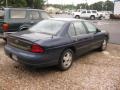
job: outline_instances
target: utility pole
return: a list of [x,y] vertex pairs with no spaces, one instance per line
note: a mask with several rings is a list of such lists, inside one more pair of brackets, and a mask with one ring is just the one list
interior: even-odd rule
[[6,7],[8,7],[8,0],[4,1],[6,2]]
[[85,9],[87,9],[87,0],[85,0]]

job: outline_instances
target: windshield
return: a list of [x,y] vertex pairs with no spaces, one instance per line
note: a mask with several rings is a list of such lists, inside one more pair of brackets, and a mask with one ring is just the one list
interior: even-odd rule
[[42,33],[55,35],[56,34],[60,31],[58,30],[61,30],[65,23],[64,21],[50,20],[44,20],[40,22],[29,29],[29,31],[37,33]]

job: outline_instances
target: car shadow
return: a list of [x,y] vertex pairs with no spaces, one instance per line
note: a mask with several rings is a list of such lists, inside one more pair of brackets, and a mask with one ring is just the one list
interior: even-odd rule
[[[42,73],[46,74],[49,73],[62,72],[64,71],[60,71],[57,66],[43,67],[45,68],[31,66],[27,66],[20,64],[16,65],[13,67],[20,70],[21,67],[23,71],[24,70],[27,72],[32,73],[30,74],[35,73],[40,73],[38,74]],[[88,57],[88,56],[93,54],[97,52],[98,51],[91,51],[93,52],[89,52],[80,56],[78,56],[75,58],[73,63],[76,63],[79,59],[80,61],[80,58]],[[69,68],[69,70],[70,70],[70,69]],[[68,71],[68,70],[67,69],[67,71]]]

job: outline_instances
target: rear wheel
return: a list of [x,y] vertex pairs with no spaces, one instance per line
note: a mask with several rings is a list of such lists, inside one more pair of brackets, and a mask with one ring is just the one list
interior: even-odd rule
[[58,66],[60,70],[64,71],[70,68],[72,64],[73,60],[73,51],[70,49],[68,49],[64,51],[61,56],[59,62]]
[[91,20],[95,20],[95,16],[91,16],[90,18]]

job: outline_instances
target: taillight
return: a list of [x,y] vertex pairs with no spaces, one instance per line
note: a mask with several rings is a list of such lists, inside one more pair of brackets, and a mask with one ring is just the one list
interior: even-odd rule
[[33,44],[31,48],[31,52],[36,53],[42,53],[46,51],[40,46],[41,45]]
[[8,31],[9,27],[9,25],[8,24],[4,24],[3,23],[2,28],[4,31]]

